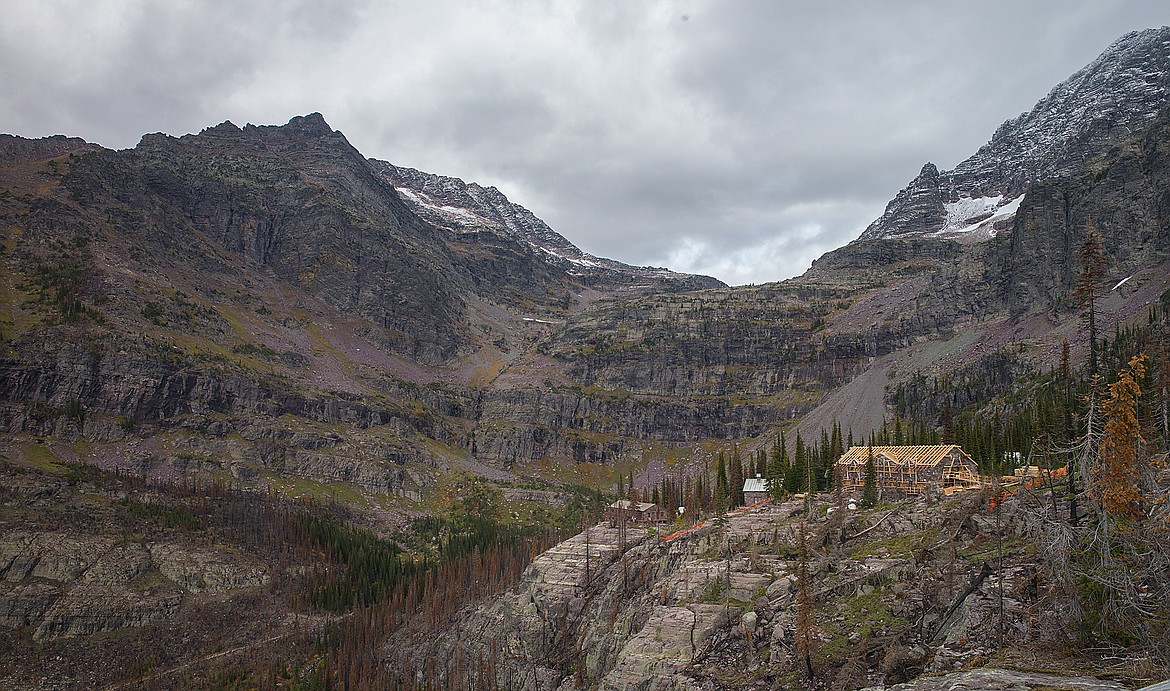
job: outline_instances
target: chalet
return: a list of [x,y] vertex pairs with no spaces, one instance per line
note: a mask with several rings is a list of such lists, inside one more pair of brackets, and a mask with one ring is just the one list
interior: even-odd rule
[[743,490],[744,500],[744,504],[749,506],[770,496],[768,485],[768,479],[763,479],[758,475],[754,478],[748,478],[744,480]]
[[960,447],[953,445],[931,445],[927,446],[853,446],[836,463],[834,469],[845,492],[862,492],[864,487],[867,461],[872,450],[876,477],[876,486],[881,495],[889,497],[915,496],[923,493],[948,494],[958,490],[983,486],[976,463]]
[[656,503],[636,502],[625,500],[619,500],[610,504],[605,510],[605,517],[611,524],[620,523],[647,523],[664,522],[670,517]]

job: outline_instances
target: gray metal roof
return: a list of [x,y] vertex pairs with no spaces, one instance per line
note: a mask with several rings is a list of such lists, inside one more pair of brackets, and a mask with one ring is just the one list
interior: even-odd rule
[[743,492],[768,492],[768,483],[767,479],[761,478],[746,478],[743,487]]

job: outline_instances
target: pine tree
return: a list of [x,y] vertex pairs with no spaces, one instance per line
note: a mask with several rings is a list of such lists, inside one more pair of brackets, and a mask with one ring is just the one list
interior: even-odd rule
[[727,509],[730,498],[729,487],[726,464],[724,455],[720,452],[717,456],[714,502],[713,510],[718,511],[723,511]]
[[729,485],[729,493],[730,505],[733,507],[741,506],[744,502],[743,488],[744,480],[744,476],[741,458],[737,446],[734,446],[732,456],[730,462]]
[[798,543],[799,557],[797,565],[796,613],[794,651],[803,668],[803,672],[809,681],[813,678],[812,654],[814,649],[816,634],[811,578],[808,567],[809,553],[806,536],[807,527],[801,522],[798,534]]
[[1157,420],[1162,436],[1162,445],[1163,451],[1170,447],[1170,343],[1163,333],[1163,338],[1159,339],[1157,343],[1154,362]]
[[769,483],[769,488],[773,498],[778,499],[784,494],[786,479],[785,473],[789,464],[786,447],[785,436],[782,430],[775,442],[772,453],[771,461],[767,475]]
[[1120,373],[1117,381],[1109,385],[1109,394],[1102,406],[1102,414],[1105,420],[1098,467],[1094,469],[1094,494],[1110,516],[1124,520],[1136,519],[1142,516],[1140,484],[1139,451],[1144,442],[1137,414],[1137,402],[1142,393],[1138,382],[1145,374],[1145,355],[1137,355],[1130,360],[1127,368]]
[[955,444],[955,414],[951,411],[950,399],[943,401],[943,444]]
[[832,437],[831,442],[831,462],[834,463],[844,454],[845,450],[844,442],[842,438],[842,430],[839,422],[834,420]]
[[806,461],[807,452],[806,447],[799,430],[797,430],[796,439],[794,445],[794,453],[792,466],[796,480],[796,487],[795,491],[809,491],[807,466]]
[[1098,350],[1096,320],[1096,298],[1103,275],[1106,262],[1100,237],[1094,223],[1089,218],[1085,228],[1085,238],[1078,250],[1078,261],[1080,265],[1080,271],[1076,279],[1073,295],[1082,313],[1082,322],[1087,328],[1090,351],[1089,370],[1090,375],[1098,374]]

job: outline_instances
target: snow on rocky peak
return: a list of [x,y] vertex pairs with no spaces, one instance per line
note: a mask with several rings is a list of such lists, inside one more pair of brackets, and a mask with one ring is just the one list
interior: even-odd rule
[[574,276],[582,277],[587,283],[604,282],[627,286],[645,283],[667,290],[724,287],[723,283],[710,277],[679,273],[655,267],[637,267],[586,253],[552,229],[529,210],[508,200],[498,189],[465,182],[458,178],[441,176],[373,159],[369,161],[387,183],[393,186],[405,203],[419,216],[430,224],[456,234],[487,232],[511,238],[528,247],[546,261]]
[[909,235],[950,235],[972,224],[966,221],[996,209],[1006,209],[1003,200],[1017,200],[1033,182],[1065,175],[1118,142],[1144,129],[1170,101],[1170,26],[1130,33],[1109,46],[1098,58],[1054,88],[1029,111],[1000,125],[988,143],[952,170],[935,173],[926,169],[888,204],[884,213],[862,233],[861,240]]
[[1006,226],[1014,217],[1025,195],[1021,194],[1012,199],[1005,200],[1003,194],[992,197],[964,198],[945,204],[947,218],[943,225],[934,235],[941,237],[969,236],[977,234],[988,237],[994,237],[999,229]]

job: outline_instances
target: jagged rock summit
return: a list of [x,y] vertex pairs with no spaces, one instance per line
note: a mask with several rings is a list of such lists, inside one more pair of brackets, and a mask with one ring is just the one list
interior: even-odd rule
[[416,214],[437,227],[459,234],[489,233],[517,240],[534,251],[545,261],[563,270],[587,284],[615,284],[621,286],[653,287],[663,290],[692,290],[727,287],[722,282],[711,277],[678,273],[665,268],[645,266],[633,266],[584,252],[523,206],[513,203],[495,187],[469,183],[455,177],[443,176],[373,159],[369,161],[393,187]]
[[1112,146],[1144,129],[1170,100],[1170,26],[1130,33],[1115,42],[1098,58],[1054,88],[1029,111],[1001,125],[987,144],[952,170],[940,172],[929,162],[918,176],[887,205],[885,212],[862,233],[861,240],[911,235],[927,235],[983,240],[1008,227],[1026,189],[1034,182],[1063,177]]

